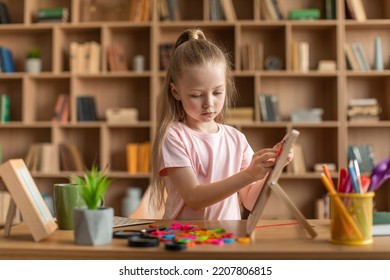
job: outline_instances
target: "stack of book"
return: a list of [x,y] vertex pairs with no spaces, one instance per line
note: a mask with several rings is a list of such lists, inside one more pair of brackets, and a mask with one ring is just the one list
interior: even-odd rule
[[260,5],[260,12],[261,14],[263,19],[268,20],[281,20],[285,18],[284,11],[278,0],[261,0]]
[[242,45],[242,70],[262,70],[263,68],[264,63],[263,44],[262,42],[250,42]]
[[109,69],[111,72],[120,71],[128,71],[127,56],[125,49],[123,45],[116,43],[118,44],[112,44],[107,47],[108,63]]
[[310,70],[310,66],[309,43],[307,42],[302,41],[302,42],[293,41],[292,44],[291,50],[291,54],[292,70],[295,71],[303,72],[307,72]]
[[59,146],[60,170],[65,171],[83,171],[85,167],[85,164],[83,158],[79,149],[75,144],[71,144],[61,143]]
[[58,162],[55,156],[54,145],[51,143],[33,143],[29,148],[25,157],[25,163],[27,167],[30,171],[46,173],[51,173],[58,172],[59,168],[58,167]]
[[95,98],[91,96],[81,96],[77,97],[77,120],[80,121],[95,121],[97,120],[96,107],[95,102]]
[[67,122],[69,121],[70,113],[70,104],[69,95],[67,94],[60,94],[57,98],[55,108],[52,119],[52,121]]
[[348,67],[350,69],[354,71],[366,71],[371,70],[371,68],[362,46],[360,42],[355,42],[353,43],[345,43],[344,47],[344,51],[346,56]]
[[69,20],[69,9],[65,7],[60,7],[62,8],[44,8],[38,9],[37,13],[36,14],[36,21],[40,23],[45,22],[68,22]]
[[151,150],[150,143],[151,142],[148,141],[141,143],[128,143],[126,146],[126,156],[127,166],[128,172],[132,174],[141,173],[146,173],[150,172],[150,162]]
[[349,121],[379,121],[380,117],[381,108],[379,104],[378,103],[377,99],[373,98],[363,98],[361,99],[352,99],[348,101],[348,107],[347,114]]
[[229,121],[253,121],[254,117],[254,111],[253,107],[238,107],[234,108],[231,108],[229,114]]
[[69,60],[70,66],[70,70],[72,73],[76,73],[87,74],[85,73],[94,74],[101,72],[101,47],[100,43],[93,41],[81,43],[75,42],[70,43],[70,50],[69,54],[70,62]]
[[291,115],[291,121],[294,122],[321,122],[324,111],[322,108],[310,108],[306,109],[295,109]]
[[150,0],[131,0],[131,2],[129,12],[129,20],[132,21],[137,22],[141,22],[148,21],[150,18],[151,7],[150,4]]
[[[161,21],[176,21],[181,19],[179,8],[177,1],[178,0],[158,0],[157,4],[158,14],[159,12],[159,17]],[[211,0],[209,1],[212,2]]]
[[274,95],[265,94],[261,94],[259,97],[260,105],[260,112],[262,121],[267,122],[278,121],[282,120],[279,114],[279,101],[278,96]]

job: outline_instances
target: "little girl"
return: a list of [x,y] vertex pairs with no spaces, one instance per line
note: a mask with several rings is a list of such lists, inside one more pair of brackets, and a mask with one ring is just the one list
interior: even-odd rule
[[[272,148],[267,148],[254,153],[243,134],[235,128],[222,124],[236,96],[236,92],[229,58],[218,46],[206,38],[204,33],[199,29],[189,29],[180,35],[175,45],[171,58],[162,90],[157,99],[157,131],[152,153],[152,177],[151,181],[153,206],[159,208],[165,205],[164,219],[204,219],[208,220],[229,219],[234,220],[241,219],[240,202],[246,209],[251,210],[262,187],[265,177],[272,169],[280,142]],[[291,151],[288,161],[292,159]]]

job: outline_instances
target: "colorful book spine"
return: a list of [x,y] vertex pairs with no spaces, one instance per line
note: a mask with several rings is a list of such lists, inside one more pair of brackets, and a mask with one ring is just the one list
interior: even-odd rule
[[289,13],[289,19],[292,20],[316,20],[320,18],[320,10],[318,9],[303,9],[301,10],[290,10]]
[[10,97],[7,95],[3,94],[2,96],[1,94],[1,111],[0,109],[1,115],[1,122],[4,123],[9,122],[10,120]]
[[7,73],[11,73],[15,72],[15,68],[13,58],[12,53],[9,48],[4,47],[0,47],[1,66],[2,72]]

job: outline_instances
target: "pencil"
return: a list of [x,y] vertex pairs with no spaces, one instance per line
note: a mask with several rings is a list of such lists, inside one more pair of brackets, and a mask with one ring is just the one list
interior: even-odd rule
[[321,175],[321,179],[328,192],[332,195],[333,195],[334,199],[335,206],[337,207],[340,212],[341,216],[345,218],[346,222],[351,226],[354,232],[355,232],[359,239],[363,239],[363,236],[361,232],[352,218],[348,212],[340,198],[337,194],[334,188],[328,179],[326,175],[322,172]]
[[325,164],[322,165],[322,166],[324,174],[326,175],[329,181],[335,190],[335,187],[331,176],[327,165]]

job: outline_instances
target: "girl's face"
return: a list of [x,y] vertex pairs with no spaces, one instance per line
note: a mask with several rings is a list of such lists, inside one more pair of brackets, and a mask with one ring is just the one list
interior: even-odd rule
[[182,75],[175,84],[171,83],[171,90],[175,99],[180,100],[186,114],[186,124],[193,129],[202,132],[214,132],[217,128],[214,121],[217,116],[222,110],[225,103],[226,90],[225,71],[225,64],[221,63],[213,64],[209,63],[207,65],[199,67],[188,68],[183,71]]

